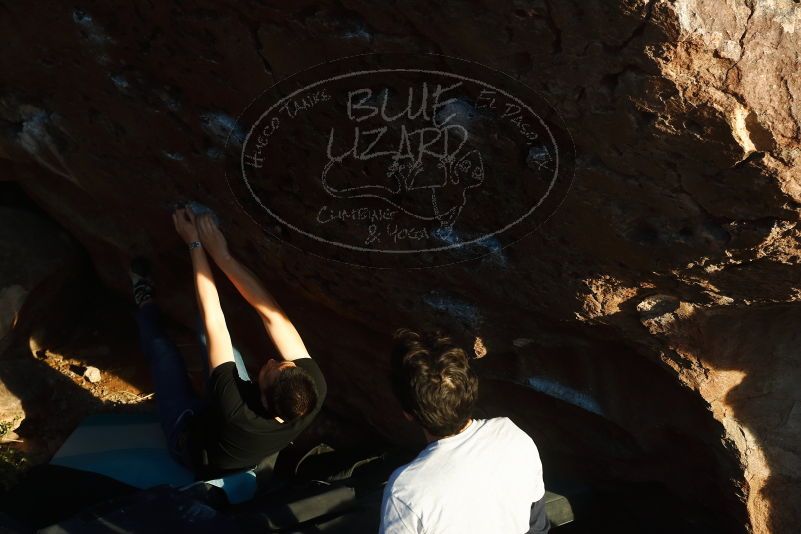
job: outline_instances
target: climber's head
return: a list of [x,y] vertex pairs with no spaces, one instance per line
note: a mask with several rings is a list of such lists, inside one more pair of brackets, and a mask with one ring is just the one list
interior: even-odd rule
[[404,328],[395,332],[392,359],[392,381],[394,390],[406,414],[416,421],[434,438],[445,437],[459,432],[471,418],[478,391],[478,381],[470,366],[466,353],[449,338],[436,331],[417,333]]
[[315,385],[309,373],[291,361],[280,361],[270,358],[262,367],[259,372],[258,381],[262,403],[269,411],[285,422],[308,414],[315,407],[318,397],[318,393]]

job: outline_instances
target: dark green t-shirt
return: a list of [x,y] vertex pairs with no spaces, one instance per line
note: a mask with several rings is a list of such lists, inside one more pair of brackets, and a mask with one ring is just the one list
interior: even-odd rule
[[262,460],[287,446],[309,425],[320,410],[327,392],[326,382],[316,362],[310,358],[302,358],[293,361],[297,366],[308,372],[317,388],[318,396],[317,403],[308,415],[285,423],[280,423],[262,406],[258,384],[240,379],[234,362],[227,362],[216,367],[210,375],[208,390],[210,407],[190,420],[188,428],[190,453],[196,473],[205,479],[216,477],[231,471],[252,468]]

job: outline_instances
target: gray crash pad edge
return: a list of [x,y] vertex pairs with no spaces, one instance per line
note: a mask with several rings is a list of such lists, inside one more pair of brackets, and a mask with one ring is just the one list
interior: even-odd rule
[[546,490],[544,498],[546,514],[552,526],[556,527],[562,525],[572,522],[574,519],[574,515],[572,507],[567,497],[563,495],[557,494]]

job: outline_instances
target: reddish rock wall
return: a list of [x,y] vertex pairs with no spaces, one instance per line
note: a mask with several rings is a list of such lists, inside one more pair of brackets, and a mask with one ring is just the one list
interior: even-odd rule
[[[468,343],[481,334],[490,353],[480,363],[485,382],[482,404],[489,411],[512,412],[543,447],[543,455],[552,472],[608,481],[658,481],[695,505],[703,504],[720,529],[789,533],[798,524],[799,400],[798,302],[800,293],[798,226],[801,95],[800,66],[801,7],[791,0],[743,3],[712,0],[633,1],[372,3],[348,2],[132,4],[4,5],[0,28],[6,43],[0,59],[0,151],[10,175],[87,249],[106,284],[126,292],[125,265],[135,252],[157,258],[162,303],[176,317],[190,317],[189,261],[170,228],[167,210],[172,201],[193,198],[213,207],[223,219],[233,249],[268,282],[309,341],[331,381],[331,407],[347,417],[367,420],[389,439],[408,440],[413,436],[397,416],[386,382],[386,342],[391,329],[429,319],[445,324]],[[575,139],[577,162],[573,188],[559,211],[541,229],[501,252],[470,263],[419,271],[362,269],[313,257],[265,235],[237,205],[223,179],[220,155],[230,121],[257,94],[276,81],[325,60],[370,51],[435,52],[474,60],[512,75],[541,93],[561,115]],[[229,293],[224,304],[242,340],[253,316]],[[254,352],[268,350],[261,337],[250,343]]]

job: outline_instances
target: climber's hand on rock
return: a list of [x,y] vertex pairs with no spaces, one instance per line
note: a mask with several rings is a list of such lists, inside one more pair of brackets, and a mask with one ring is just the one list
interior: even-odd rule
[[202,214],[197,219],[197,225],[201,243],[208,253],[216,260],[221,259],[226,257],[228,253],[227,243],[224,236],[215,222],[211,214]]
[[176,231],[183,240],[188,244],[199,240],[198,232],[196,224],[196,218],[193,212],[189,209],[183,208],[179,208],[174,211],[172,216]]

